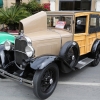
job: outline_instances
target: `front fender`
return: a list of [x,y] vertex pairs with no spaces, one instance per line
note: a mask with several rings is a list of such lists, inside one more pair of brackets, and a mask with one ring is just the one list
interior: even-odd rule
[[0,45],[0,56],[1,62],[0,63],[2,63],[2,66],[5,62],[5,58],[4,49],[5,51],[4,45]]
[[45,67],[49,64],[59,59],[58,58],[57,56],[40,56],[42,57],[38,57],[34,59],[30,62],[30,67],[35,70],[39,69],[43,69]]

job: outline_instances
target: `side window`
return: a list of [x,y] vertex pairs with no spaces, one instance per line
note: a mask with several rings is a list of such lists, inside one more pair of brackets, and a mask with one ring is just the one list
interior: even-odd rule
[[97,25],[97,21],[98,15],[90,15],[89,30],[89,34],[96,33],[97,31],[98,26]]
[[81,17],[76,17],[75,26],[75,31],[76,35],[78,33],[85,33],[86,29],[86,22],[87,16],[79,16]]
[[98,32],[100,32],[100,16],[98,14],[98,22],[97,20],[98,24]]
[[96,27],[96,18],[90,18],[90,28],[92,28]]
[[100,26],[100,16],[99,18],[99,28]]

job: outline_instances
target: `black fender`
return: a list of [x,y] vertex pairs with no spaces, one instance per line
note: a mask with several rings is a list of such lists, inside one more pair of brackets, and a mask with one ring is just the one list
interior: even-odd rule
[[91,50],[92,55],[94,55],[97,49],[100,44],[100,39],[96,39],[93,44]]
[[32,58],[30,61],[29,59],[30,63],[30,68],[34,70],[38,70],[39,69],[40,70],[44,68],[48,65],[53,62],[57,64],[57,65],[60,70],[61,71],[65,73],[67,73],[71,71],[72,70],[74,69],[70,68],[70,67],[66,61],[62,58],[60,56],[52,55],[44,55],[46,56],[41,56],[36,58]]
[[2,66],[5,62],[5,56],[4,52],[5,48],[4,45],[0,45],[0,60],[1,62],[0,63],[2,63]]
[[47,55],[45,56],[41,56],[34,59],[31,59],[30,66],[31,68],[35,70],[39,69],[43,69],[44,68],[49,64],[53,62],[58,60],[59,57],[57,56],[52,55],[54,56],[49,55],[51,56]]

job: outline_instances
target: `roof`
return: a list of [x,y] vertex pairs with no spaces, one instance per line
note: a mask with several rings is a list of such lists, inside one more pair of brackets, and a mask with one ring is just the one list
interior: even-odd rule
[[47,11],[45,12],[49,15],[75,15],[75,13],[100,13],[99,11]]

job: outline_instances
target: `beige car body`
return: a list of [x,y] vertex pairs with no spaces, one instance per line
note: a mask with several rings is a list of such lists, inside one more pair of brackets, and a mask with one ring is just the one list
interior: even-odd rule
[[20,30],[23,29],[24,31],[25,36],[29,37],[32,41],[32,45],[35,50],[35,57],[42,55],[48,54],[53,55],[59,55],[60,50],[63,45],[68,41],[72,41],[73,39],[73,34],[63,29],[52,28],[48,29],[47,26],[47,13],[43,11],[42,11],[38,13],[22,20],[20,22]]

